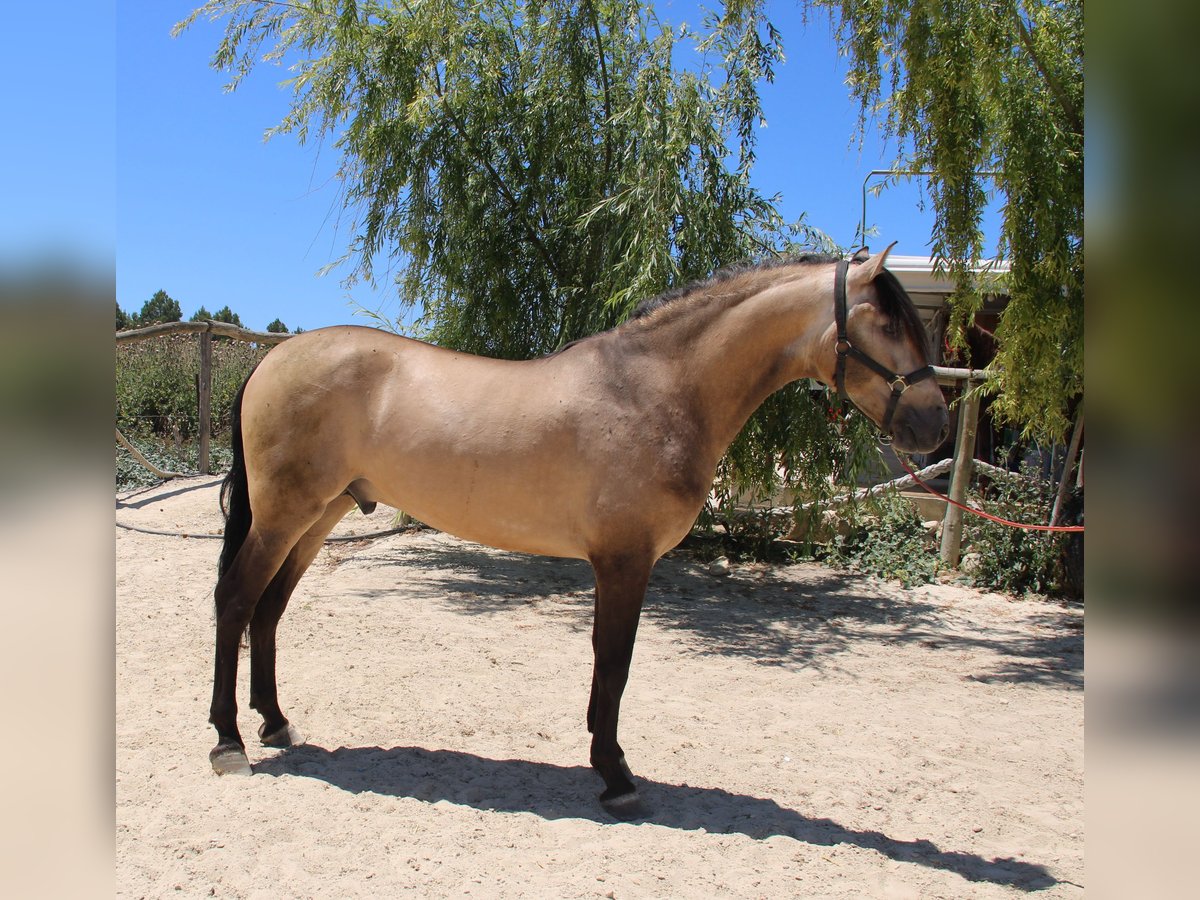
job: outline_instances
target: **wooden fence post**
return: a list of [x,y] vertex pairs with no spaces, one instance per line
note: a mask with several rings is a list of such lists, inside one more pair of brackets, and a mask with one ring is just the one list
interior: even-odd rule
[[[969,379],[965,383],[965,393],[959,411],[959,429],[955,445],[955,458],[949,495],[950,499],[958,503],[965,503],[967,489],[972,475],[980,400],[980,392],[972,389],[971,383]],[[943,523],[940,552],[942,561],[951,568],[957,568],[960,558],[963,511],[948,503]]]
[[203,475],[210,475],[210,444],[212,365],[212,332],[205,331],[199,335],[200,361],[200,369],[198,391],[199,444],[198,453],[198,472]]

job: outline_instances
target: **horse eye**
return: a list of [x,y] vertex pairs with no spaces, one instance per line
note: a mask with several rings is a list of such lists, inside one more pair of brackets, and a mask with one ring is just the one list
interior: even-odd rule
[[890,321],[883,329],[884,334],[890,338],[896,338],[899,334],[899,330],[896,324]]

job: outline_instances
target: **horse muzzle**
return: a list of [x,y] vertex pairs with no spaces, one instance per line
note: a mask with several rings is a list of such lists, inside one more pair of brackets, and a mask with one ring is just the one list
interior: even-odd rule
[[894,448],[907,453],[932,451],[942,444],[949,435],[948,411],[944,402],[927,406],[915,407],[901,405],[894,418],[889,432]]

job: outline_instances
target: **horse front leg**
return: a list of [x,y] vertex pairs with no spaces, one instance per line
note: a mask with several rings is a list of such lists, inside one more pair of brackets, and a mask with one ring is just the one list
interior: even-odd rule
[[605,782],[606,788],[600,797],[601,804],[614,816],[624,819],[640,817],[644,812],[617,736],[620,702],[627,681],[640,613],[653,561],[638,556],[592,559],[596,580],[596,600],[593,633],[594,665],[591,695],[588,712],[588,726],[592,734],[590,762]]

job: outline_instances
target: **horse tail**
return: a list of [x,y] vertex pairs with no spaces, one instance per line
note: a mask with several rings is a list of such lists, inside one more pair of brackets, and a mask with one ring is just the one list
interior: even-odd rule
[[228,570],[247,537],[252,521],[242,434],[241,410],[244,391],[249,379],[248,377],[235,396],[231,411],[231,430],[232,464],[222,484],[220,495],[220,507],[225,518],[224,539],[218,563],[218,578]]

